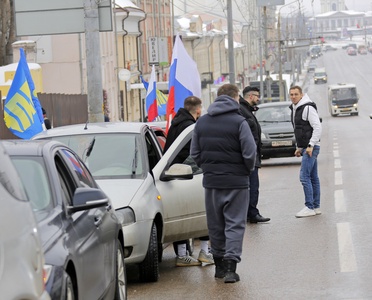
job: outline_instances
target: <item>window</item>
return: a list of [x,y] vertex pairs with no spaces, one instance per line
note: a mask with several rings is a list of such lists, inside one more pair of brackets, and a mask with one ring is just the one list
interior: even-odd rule
[[73,170],[77,176],[80,182],[81,183],[86,186],[89,187],[95,188],[97,186],[96,185],[88,170],[86,168],[80,161],[80,160],[75,154],[70,151],[64,148],[61,152],[64,154],[65,160],[69,166],[70,170]]
[[19,200],[27,201],[27,197],[25,192],[18,174],[11,161],[2,148],[0,148],[0,183],[11,195]]
[[32,206],[35,211],[48,210],[54,206],[52,196],[49,180],[44,163],[43,158],[31,156],[29,157],[13,156],[12,160],[19,174],[24,185]]

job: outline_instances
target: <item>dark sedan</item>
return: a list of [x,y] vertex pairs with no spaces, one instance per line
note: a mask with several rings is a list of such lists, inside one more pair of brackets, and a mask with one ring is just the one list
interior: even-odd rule
[[46,287],[52,299],[111,299],[126,300],[126,277],[123,250],[124,244],[121,224],[117,218],[109,200],[105,193],[100,189],[88,170],[77,154],[63,144],[55,141],[27,141],[15,140],[2,142],[5,147],[18,171],[30,199],[38,224],[44,251],[47,270],[46,279]]
[[262,134],[261,133],[262,145],[262,158],[265,159],[277,157],[293,157],[296,147],[293,127],[290,119],[291,111],[289,107],[292,103],[289,101],[284,102],[278,102],[266,103],[258,105],[259,109],[255,113],[257,119],[261,126]]

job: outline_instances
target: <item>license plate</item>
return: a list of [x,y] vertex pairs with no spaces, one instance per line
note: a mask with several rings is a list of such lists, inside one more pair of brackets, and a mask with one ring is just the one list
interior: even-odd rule
[[350,109],[342,109],[339,111],[344,112],[348,112],[352,110]]
[[286,146],[292,146],[292,141],[290,140],[285,140],[281,141],[272,141],[272,145],[273,147]]

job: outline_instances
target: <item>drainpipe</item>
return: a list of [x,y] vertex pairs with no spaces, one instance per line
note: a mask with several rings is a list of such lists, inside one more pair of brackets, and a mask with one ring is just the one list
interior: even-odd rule
[[[145,12],[145,17],[142,19],[138,21],[138,31],[139,33],[136,38],[137,40],[137,58],[138,70],[141,76],[142,74],[142,61],[141,59],[142,57],[140,52],[142,48],[140,44],[140,40],[139,39],[143,34],[143,33],[140,29],[140,23],[147,19],[147,15]],[[141,121],[145,122],[144,121],[144,115],[145,117],[144,109],[145,105],[142,103],[141,90],[140,88],[139,91],[140,107],[141,117]]]
[[[125,36],[129,35],[127,34],[129,33],[125,30],[124,25],[125,20],[129,17],[129,12],[127,9],[123,8],[124,12],[125,10],[126,16],[123,18],[122,23],[122,29],[124,32],[123,37],[122,35],[123,53],[123,60],[124,68],[126,67],[125,65],[126,61],[125,52]],[[127,91],[127,81],[125,84],[123,96],[124,99],[123,100],[125,103],[125,107],[126,117],[124,121],[128,121],[129,115],[128,110]]]
[[225,38],[225,35],[222,35],[222,38],[219,43],[219,52],[220,68],[220,74],[222,71],[222,62],[221,47],[221,43],[224,42]]

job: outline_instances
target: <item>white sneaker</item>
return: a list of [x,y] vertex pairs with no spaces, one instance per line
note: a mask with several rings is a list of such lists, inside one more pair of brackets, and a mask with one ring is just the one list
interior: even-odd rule
[[212,253],[208,253],[208,255],[204,250],[200,250],[199,256],[198,257],[198,261],[208,264],[214,264],[214,261]]
[[315,208],[314,211],[316,215],[319,215],[323,213],[321,211],[320,208]]
[[203,265],[201,264],[203,263],[198,260],[187,254],[186,256],[177,256],[176,261],[176,266],[179,267],[197,266]]
[[314,210],[310,209],[309,208],[305,206],[302,210],[298,212],[295,216],[298,218],[306,217],[315,216],[316,214]]

